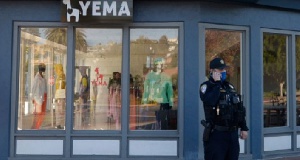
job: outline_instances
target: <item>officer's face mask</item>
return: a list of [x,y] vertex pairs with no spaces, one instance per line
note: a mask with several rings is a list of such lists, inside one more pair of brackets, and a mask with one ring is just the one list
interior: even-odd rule
[[221,81],[223,82],[226,78],[226,71],[227,70],[221,72]]

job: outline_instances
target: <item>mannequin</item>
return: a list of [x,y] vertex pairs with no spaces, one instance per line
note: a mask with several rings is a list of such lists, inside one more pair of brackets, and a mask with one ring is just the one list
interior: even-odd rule
[[109,83],[108,87],[109,91],[109,105],[108,120],[110,122],[112,118],[115,122],[117,131],[119,128],[120,130],[120,116],[121,98],[121,74],[118,72],[114,72],[113,75],[113,79],[110,80]]
[[160,109],[163,110],[168,110],[172,108],[173,104],[173,91],[171,78],[163,72],[163,66],[165,62],[165,60],[164,59],[159,57],[154,60],[154,69],[153,71],[148,73],[146,76],[144,83],[144,92],[143,96],[142,103],[146,104],[151,103],[156,103],[160,104]]
[[[64,118],[65,110],[65,85],[66,87],[65,75],[64,73],[62,64],[57,64],[55,65],[56,79],[55,84],[56,92],[55,96],[56,104],[55,112],[56,118],[56,128],[59,129],[63,129],[65,125],[65,116]],[[63,91],[60,93],[58,92]]]
[[82,77],[80,81],[80,85],[79,92],[80,102],[82,110],[82,123],[84,128],[85,128],[89,125],[90,107],[88,102],[90,98],[90,91],[89,80],[88,76],[86,72],[87,72],[87,67],[85,66],[80,66],[79,68],[79,72],[80,72]]
[[130,100],[130,115],[134,115],[135,116],[130,116],[130,124],[135,124],[133,125],[129,125],[131,126],[130,129],[130,130],[134,130],[136,126],[136,121],[137,123],[135,115],[137,114],[136,111],[136,98],[135,91],[134,82],[132,74],[130,74],[130,96],[129,94]]
[[91,125],[94,126],[95,126],[95,111],[97,102],[98,88],[97,83],[94,79],[94,81],[92,81],[92,93],[93,93],[91,97],[90,112]]
[[160,108],[160,110],[155,112],[157,123],[154,128],[155,129],[168,129],[169,124],[169,110],[171,110],[173,105],[173,93],[172,82],[170,76],[169,76],[163,72],[163,69],[165,61],[164,59],[159,57],[154,60],[154,69],[146,75],[146,78],[144,82],[144,92],[143,96],[142,103],[147,104],[159,104]]
[[36,75],[35,76],[32,89],[32,100],[34,107],[34,116],[33,123],[31,129],[40,129],[40,127],[42,124],[44,120],[46,110],[47,98],[47,93],[46,78],[45,80],[44,75],[46,68],[46,67],[44,63],[42,63],[38,65],[38,71]]

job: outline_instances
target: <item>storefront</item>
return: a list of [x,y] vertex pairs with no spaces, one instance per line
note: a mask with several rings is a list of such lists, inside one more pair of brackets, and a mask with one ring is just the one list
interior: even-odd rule
[[199,97],[199,85],[207,78],[209,61],[216,56],[224,58],[229,66],[228,79],[243,96],[243,102],[247,109],[247,123],[250,129],[248,140],[240,140],[240,159],[264,159],[298,155],[300,146],[300,123],[298,106],[300,45],[300,27],[298,23],[300,18],[300,2],[291,1],[288,5],[282,1],[275,4],[259,1],[193,1],[110,0],[106,1],[98,0],[85,1],[65,0],[50,0],[48,1],[0,1],[1,33],[0,45],[2,58],[0,61],[3,93],[1,97],[0,118],[0,159],[20,160],[25,159],[149,159],[203,159],[202,133],[204,127],[199,123],[204,117],[201,101]]

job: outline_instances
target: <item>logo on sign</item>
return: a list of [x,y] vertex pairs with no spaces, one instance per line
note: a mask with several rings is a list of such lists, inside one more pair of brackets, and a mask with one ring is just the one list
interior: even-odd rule
[[71,22],[73,21],[78,22],[82,20],[80,19],[85,19],[82,21],[86,21],[90,20],[91,21],[97,19],[103,19],[108,20],[111,18],[112,20],[125,19],[123,20],[131,19],[132,16],[132,0],[127,1],[113,0],[109,0],[103,1],[99,0],[95,1],[90,1],[84,0],[86,1],[68,0],[62,0],[64,9],[62,10],[64,15],[63,21]]

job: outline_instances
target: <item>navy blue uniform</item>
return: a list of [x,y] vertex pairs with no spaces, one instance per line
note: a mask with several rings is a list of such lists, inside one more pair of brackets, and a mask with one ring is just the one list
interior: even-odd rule
[[235,89],[233,85],[226,81],[216,81],[210,76],[209,80],[201,84],[200,89],[200,97],[203,102],[206,124],[209,124],[209,138],[204,140],[204,146],[205,160],[238,160],[240,148],[238,139],[239,137],[238,132],[238,128],[241,128],[242,131],[248,131],[245,118],[245,109],[241,101],[241,96],[237,94]]

